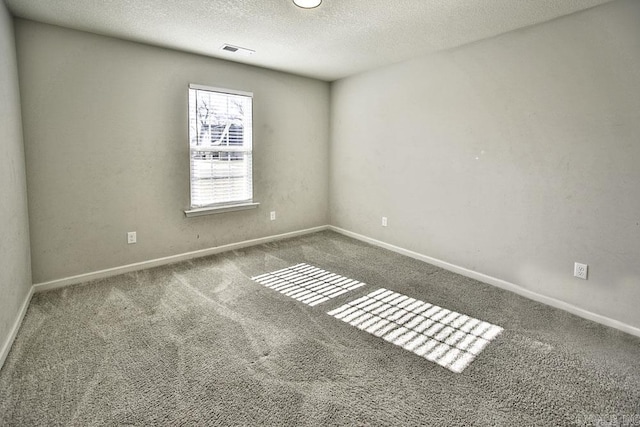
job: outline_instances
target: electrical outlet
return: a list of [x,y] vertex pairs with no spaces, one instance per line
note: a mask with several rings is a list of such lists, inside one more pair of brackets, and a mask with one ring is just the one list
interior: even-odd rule
[[127,243],[130,244],[135,244],[137,241],[137,235],[135,231],[131,232],[128,232],[127,235]]
[[574,276],[581,279],[587,280],[588,270],[588,265],[575,262],[574,265]]
[[387,217],[382,217],[382,225],[383,227],[387,227],[388,221],[387,222]]
[[276,211],[271,211],[270,214],[270,220],[272,221],[276,220]]

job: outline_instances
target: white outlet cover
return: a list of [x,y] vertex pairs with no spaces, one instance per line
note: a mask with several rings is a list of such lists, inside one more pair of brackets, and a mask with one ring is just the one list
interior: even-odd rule
[[574,262],[574,276],[581,279],[587,280],[588,270],[588,266],[589,265],[576,262],[575,264]]
[[127,238],[128,244],[131,244],[136,243],[137,239],[137,233],[135,232],[128,232],[127,234]]
[[382,226],[385,227],[389,224],[388,223],[387,217],[382,217]]
[[276,211],[271,211],[270,214],[270,218],[271,220],[275,220],[276,218]]

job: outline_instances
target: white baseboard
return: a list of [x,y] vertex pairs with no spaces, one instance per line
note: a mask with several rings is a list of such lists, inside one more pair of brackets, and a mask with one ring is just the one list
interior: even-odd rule
[[55,289],[103,278],[178,262],[243,248],[313,233],[328,229],[329,225],[325,225],[307,229],[255,239],[189,252],[156,259],[131,264],[58,279],[33,285],[33,292],[39,292]]
[[640,328],[635,327],[611,318],[591,312],[563,301],[534,292],[507,281],[490,276],[406,249],[337,227],[328,225],[255,239],[166,257],[83,274],[41,283],[34,284],[22,308],[11,335],[0,354],[0,361],[4,361],[28,306],[32,293],[54,289],[139,270],[187,260],[256,245],[317,232],[328,229],[353,238],[445,269],[515,293],[530,299],[568,312],[589,320],[617,329],[635,336],[640,337]]
[[7,357],[21,325],[28,308],[30,302],[33,295],[33,287],[30,287],[28,292],[21,306],[13,326],[7,338],[0,351],[0,370],[2,367]]
[[605,316],[588,311],[563,301],[534,292],[509,282],[434,258],[387,243],[334,226],[328,226],[330,230],[361,241],[425,262],[462,275],[515,293],[530,299],[568,312],[583,318],[617,329],[635,336],[640,337],[640,328],[635,327]]

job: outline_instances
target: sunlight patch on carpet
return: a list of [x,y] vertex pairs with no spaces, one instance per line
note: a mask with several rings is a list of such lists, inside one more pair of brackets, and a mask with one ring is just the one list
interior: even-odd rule
[[347,292],[365,285],[364,283],[338,275],[304,263],[301,263],[291,267],[253,277],[252,280],[274,290],[311,306],[319,304],[343,294]]
[[480,353],[485,347],[503,331],[502,327],[388,290],[382,288],[327,313],[332,316],[403,348],[457,373],[461,373]]

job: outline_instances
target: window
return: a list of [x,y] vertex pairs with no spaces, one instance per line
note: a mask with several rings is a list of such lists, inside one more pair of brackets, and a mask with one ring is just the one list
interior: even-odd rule
[[187,216],[199,215],[206,212],[245,209],[258,206],[253,200],[252,165],[252,94],[191,84],[189,88],[189,129],[190,163],[190,210],[186,212]]

